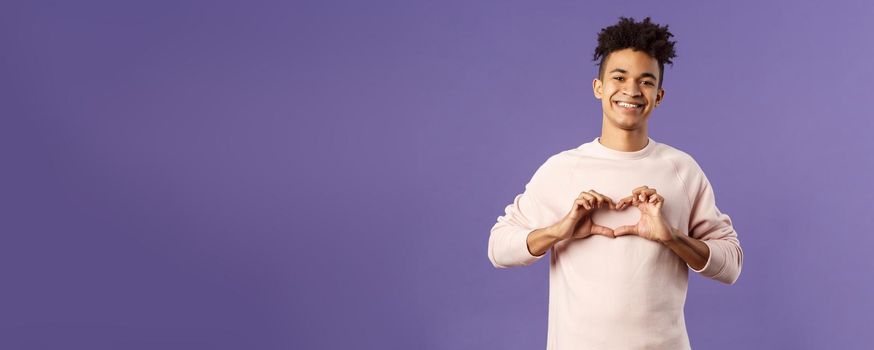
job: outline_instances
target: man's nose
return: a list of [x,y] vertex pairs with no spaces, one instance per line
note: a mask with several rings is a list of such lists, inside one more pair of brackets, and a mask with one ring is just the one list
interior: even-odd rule
[[634,97],[641,95],[641,91],[637,85],[631,83],[630,87],[626,87],[623,89],[623,93],[629,96]]

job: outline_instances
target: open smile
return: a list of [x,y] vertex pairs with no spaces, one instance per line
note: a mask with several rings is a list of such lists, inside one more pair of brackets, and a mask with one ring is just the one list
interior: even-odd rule
[[634,103],[618,101],[613,101],[614,106],[621,110],[631,112],[636,112],[642,110],[645,104]]

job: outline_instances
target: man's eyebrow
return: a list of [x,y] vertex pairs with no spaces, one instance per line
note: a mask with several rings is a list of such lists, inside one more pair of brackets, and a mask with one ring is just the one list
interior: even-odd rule
[[[645,72],[641,74],[640,77],[649,77],[653,79],[657,80],[657,78],[653,73],[647,72]],[[612,73],[617,72],[625,74],[627,71],[623,69],[619,68],[616,68],[612,70],[608,73]]]

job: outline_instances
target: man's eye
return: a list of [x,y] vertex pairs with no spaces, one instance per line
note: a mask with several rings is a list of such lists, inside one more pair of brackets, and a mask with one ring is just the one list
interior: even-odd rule
[[651,86],[654,86],[655,84],[649,81],[646,81],[645,84],[647,84]]
[[621,77],[614,77],[613,79],[620,81],[621,81],[625,78]]

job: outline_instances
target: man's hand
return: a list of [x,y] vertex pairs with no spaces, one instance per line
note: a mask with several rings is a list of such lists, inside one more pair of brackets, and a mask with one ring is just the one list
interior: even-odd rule
[[557,242],[569,239],[582,239],[596,234],[612,238],[615,237],[611,228],[594,224],[591,213],[598,208],[616,210],[616,204],[612,199],[593,190],[589,190],[580,194],[574,201],[567,215],[555,224],[531,232],[525,240],[530,254],[534,256],[541,256]]
[[635,225],[628,225],[617,227],[613,232],[614,236],[619,236],[633,234],[651,240],[663,243],[674,240],[674,231],[660,213],[664,200],[662,196],[657,193],[656,189],[648,188],[646,185],[633,190],[632,196],[624,198],[617,204],[617,209],[621,210],[631,206],[636,206],[641,212],[640,221]]
[[582,239],[595,234],[613,238],[614,234],[613,229],[593,223],[591,213],[597,209],[603,209],[616,210],[616,205],[614,201],[608,197],[593,190],[589,190],[581,193],[572,205],[568,214],[561,220],[552,226],[553,233],[561,240],[570,239]]

